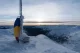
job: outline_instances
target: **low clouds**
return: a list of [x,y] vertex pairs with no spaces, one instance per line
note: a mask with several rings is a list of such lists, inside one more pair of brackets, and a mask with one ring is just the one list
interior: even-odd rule
[[[34,20],[43,19],[45,22],[45,20],[56,21],[79,21],[80,19],[80,6],[79,8],[80,4],[80,0],[23,0],[23,14],[25,18],[24,20],[26,21],[29,20]],[[16,18],[19,14],[19,9],[18,5],[19,7],[18,3],[19,4],[18,0],[1,0],[0,5],[0,19],[7,19],[7,18],[15,20]]]

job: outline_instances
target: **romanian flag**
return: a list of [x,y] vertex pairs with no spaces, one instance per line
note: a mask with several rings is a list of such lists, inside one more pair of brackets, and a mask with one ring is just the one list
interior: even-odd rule
[[18,18],[15,20],[14,27],[14,35],[17,41],[18,42],[19,42],[20,30],[20,18]]

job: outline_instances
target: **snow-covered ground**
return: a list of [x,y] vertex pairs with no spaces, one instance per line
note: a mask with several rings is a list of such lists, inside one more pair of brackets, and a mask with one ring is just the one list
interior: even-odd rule
[[13,34],[13,29],[0,29],[0,53],[79,53],[74,51],[73,51],[59,44],[54,42],[55,41],[50,40],[49,38],[44,35],[39,35],[35,37],[30,37],[30,42],[28,43],[20,43],[22,42],[18,43],[16,42]]
[[[65,34],[65,36],[69,35],[69,41],[63,44],[62,45],[67,48],[78,52],[80,53],[80,26],[74,25],[75,26],[71,25],[73,26],[61,25],[63,26],[56,26],[52,27],[54,26],[49,26],[49,30],[50,28],[51,30],[50,34],[52,34],[56,33],[58,35]],[[46,25],[46,27],[47,27],[47,26]]]
[[68,48],[72,50],[76,51],[80,53],[80,30],[70,33],[71,38],[70,38],[68,43],[64,43],[63,45]]

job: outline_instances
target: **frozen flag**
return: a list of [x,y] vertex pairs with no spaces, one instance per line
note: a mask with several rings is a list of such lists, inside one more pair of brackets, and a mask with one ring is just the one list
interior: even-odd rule
[[23,28],[23,20],[24,16],[22,14],[22,0],[19,0],[19,5],[20,9],[18,10],[20,10],[19,14],[20,14],[19,18],[16,19],[14,25],[14,35],[18,43],[19,41],[19,36],[22,36]]
[[15,20],[14,27],[14,35],[17,41],[18,42],[19,42],[20,30],[20,18],[18,18]]

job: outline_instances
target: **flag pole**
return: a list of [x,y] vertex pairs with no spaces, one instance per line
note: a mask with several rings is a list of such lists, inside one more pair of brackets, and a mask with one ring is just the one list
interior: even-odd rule
[[20,0],[19,5],[20,10],[19,13],[20,11],[20,16],[22,16],[22,0]]
[[22,0],[19,0],[19,8],[20,20],[20,36],[22,36],[23,30],[23,20],[24,16],[22,14]]

